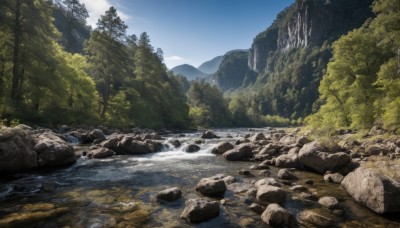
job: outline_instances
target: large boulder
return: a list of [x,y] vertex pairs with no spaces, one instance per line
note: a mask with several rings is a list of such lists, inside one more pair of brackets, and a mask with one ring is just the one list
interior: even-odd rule
[[336,171],[344,167],[351,161],[351,157],[347,154],[343,152],[333,153],[325,152],[321,152],[322,148],[314,141],[303,146],[299,153],[299,162],[304,165],[316,171],[321,174],[325,173],[327,171]]
[[346,176],[341,183],[341,184],[354,199],[379,214],[400,212],[400,183],[389,178],[370,169],[360,167]]
[[167,189],[160,191],[157,195],[157,199],[159,199],[171,202],[176,200],[180,198],[182,195],[182,193],[180,189],[176,187],[171,188]]
[[233,149],[234,147],[231,143],[227,142],[222,142],[218,143],[212,150],[212,153],[215,154],[221,155],[222,154],[229,150]]
[[283,208],[277,204],[270,204],[263,213],[262,212],[261,218],[265,223],[273,227],[290,227],[288,228],[296,227],[296,220],[294,216],[287,210]]
[[280,137],[279,143],[281,144],[288,145],[292,145],[296,143],[296,137],[294,135],[288,134],[290,135],[286,135],[281,138]]
[[233,149],[226,152],[223,155],[224,158],[229,161],[236,161],[245,160],[251,158],[253,155],[253,153],[250,145],[248,144],[241,144]]
[[202,134],[201,138],[204,139],[209,139],[220,138],[212,131],[206,131]]
[[283,154],[285,155],[281,155],[275,159],[275,166],[283,168],[298,168],[299,166],[299,162],[298,155],[296,154],[292,155],[288,154]]
[[189,153],[193,153],[199,151],[201,149],[200,146],[199,146],[195,144],[190,144],[185,147],[185,152]]
[[266,206],[272,203],[283,204],[286,200],[286,192],[281,188],[269,185],[261,185],[257,190],[256,198],[257,202],[261,205]]
[[[160,143],[149,140],[147,140],[144,142],[136,140],[134,137],[130,136],[124,136],[120,141],[116,143],[115,150],[115,152],[119,155],[134,155],[151,153],[159,151],[161,149],[161,145]],[[102,143],[108,143],[106,142],[108,141],[104,142]]]
[[92,131],[88,134],[88,135],[89,142],[94,142],[96,140],[105,140],[106,138],[106,137],[103,132],[104,131],[98,130],[100,129],[96,129]]
[[199,181],[196,187],[196,190],[204,195],[211,196],[217,196],[224,195],[225,192],[227,188],[224,180],[223,179],[211,178],[204,178]]
[[21,129],[15,128],[2,128],[0,131],[0,172],[15,172],[29,169],[37,167],[37,153],[32,149],[34,145],[34,140],[28,132]]
[[63,140],[53,132],[44,132],[36,138],[37,142],[33,149],[37,152],[38,156],[38,166],[58,166],[70,164],[75,163],[76,159],[75,153],[73,147]]
[[185,202],[186,206],[180,216],[182,218],[189,222],[195,223],[199,223],[213,218],[218,216],[220,212],[220,208],[218,203],[216,201],[212,201],[204,198],[199,198],[201,199],[191,199]]

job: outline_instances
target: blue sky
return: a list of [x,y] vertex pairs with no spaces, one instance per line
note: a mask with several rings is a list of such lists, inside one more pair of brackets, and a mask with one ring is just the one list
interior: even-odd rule
[[139,35],[145,31],[149,34],[152,45],[156,48],[161,48],[164,52],[165,64],[170,68],[185,63],[198,67],[202,63],[234,49],[246,49],[250,48],[253,38],[259,33],[265,30],[272,22],[280,11],[292,4],[295,0],[80,0],[86,4],[90,16],[88,23],[94,26],[99,16],[112,5],[118,9],[119,14],[129,27],[128,33]]

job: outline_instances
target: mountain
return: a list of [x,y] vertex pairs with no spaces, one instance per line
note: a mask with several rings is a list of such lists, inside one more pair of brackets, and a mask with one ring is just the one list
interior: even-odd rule
[[[362,25],[369,17],[373,16],[370,6],[373,0],[296,0],[294,4],[283,10],[277,17],[270,27],[256,36],[248,54],[248,70],[243,69],[243,56],[234,58],[241,63],[240,70],[234,70],[238,67],[234,64],[225,64],[223,60],[219,69],[213,78],[221,89],[236,89],[236,93],[245,92],[246,96],[239,97],[247,104],[252,104],[246,109],[251,110],[253,114],[261,116],[270,115],[277,115],[292,119],[303,118],[311,113],[318,98],[318,86],[326,70],[327,64],[332,56],[331,46],[340,36]],[[254,80],[254,83],[244,83],[250,79]],[[239,77],[236,72],[243,75]],[[228,79],[233,79],[234,83]],[[243,82],[239,82],[241,77]],[[250,77],[253,73],[254,77]]]
[[227,53],[223,56],[221,63],[216,73],[212,77],[214,82],[222,91],[226,91],[231,89],[235,89],[244,86],[244,87],[254,83],[256,74],[249,69],[248,64],[249,50],[235,50]]
[[214,58],[213,59],[206,62],[202,64],[198,67],[199,70],[207,74],[214,74],[218,69],[220,65],[223,58],[223,56],[219,56]]
[[182,64],[184,65],[180,65],[173,68],[170,70],[176,75],[181,75],[185,76],[188,80],[192,80],[201,79],[208,77],[209,75],[188,64]]

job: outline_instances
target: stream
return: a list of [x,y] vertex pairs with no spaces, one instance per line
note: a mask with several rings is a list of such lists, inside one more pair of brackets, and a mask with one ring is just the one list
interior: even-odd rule
[[[64,169],[40,171],[17,175],[11,179],[0,178],[0,227],[162,227],[266,227],[259,216],[248,208],[251,203],[244,193],[236,193],[226,190],[220,214],[217,218],[198,224],[190,224],[179,217],[185,205],[185,200],[203,197],[193,189],[201,178],[213,176],[220,173],[234,176],[240,182],[250,183],[266,177],[257,170],[250,170],[252,176],[239,176],[239,170],[246,169],[257,163],[249,162],[229,162],[211,153],[211,149],[221,140],[233,142],[251,132],[244,129],[231,129],[229,130],[215,130],[216,134],[223,138],[204,141],[199,152],[186,154],[183,149],[188,143],[200,138],[200,133],[185,134],[184,136],[172,135],[166,136],[165,142],[172,138],[178,139],[184,144],[176,150],[171,146],[165,146],[162,152],[138,156],[116,156],[100,160],[82,157],[73,165]],[[295,182],[305,186],[319,197],[328,196],[336,197],[345,211],[345,215],[337,218],[338,227],[400,227],[400,218],[395,216],[380,216],[356,202],[337,184],[324,182],[322,175],[301,171],[294,171],[299,180]],[[296,193],[290,191],[286,184],[283,188],[288,194],[285,207],[295,215],[306,208],[318,211],[322,214],[330,212],[313,201],[301,200]],[[171,187],[180,187],[184,197],[174,202],[158,202],[156,196],[158,192]],[[277,178],[278,168],[271,167],[271,177]],[[313,185],[303,184],[307,178],[313,180]],[[266,133],[266,129],[256,129],[256,131]],[[81,149],[81,145],[75,145],[76,149]],[[223,198],[211,198],[218,201]]]

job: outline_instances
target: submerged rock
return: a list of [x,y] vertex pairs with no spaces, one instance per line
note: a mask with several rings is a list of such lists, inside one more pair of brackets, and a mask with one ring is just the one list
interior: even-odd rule
[[354,199],[379,214],[400,212],[400,183],[380,174],[377,173],[372,170],[360,167],[346,176],[341,183],[341,184]]
[[283,208],[277,204],[270,204],[262,214],[261,219],[267,224],[274,227],[290,227],[288,228],[296,227],[296,221],[294,216],[287,210]]
[[180,198],[182,194],[181,190],[179,188],[175,187],[167,189],[161,191],[157,194],[157,198],[162,200],[169,201],[174,201]]
[[301,212],[298,217],[300,222],[307,227],[308,226],[313,225],[319,227],[332,227],[335,225],[335,221],[331,218],[320,215],[312,211],[308,210]]
[[204,198],[199,198],[201,199],[191,199],[185,202],[186,206],[180,216],[182,218],[188,221],[188,222],[197,223],[203,222],[218,216],[220,212],[220,208],[218,203],[216,201],[212,201]]

